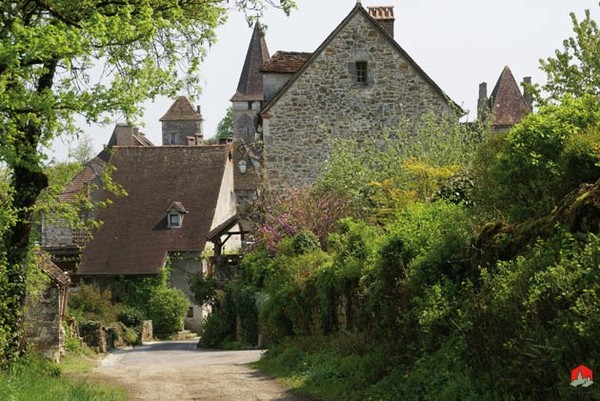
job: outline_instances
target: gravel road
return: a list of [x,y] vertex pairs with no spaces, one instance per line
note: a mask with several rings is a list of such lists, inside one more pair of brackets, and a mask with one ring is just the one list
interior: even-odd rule
[[227,400],[238,401],[257,400],[302,401],[306,399],[291,394],[279,383],[250,368],[246,365],[259,359],[262,351],[220,351],[198,350],[195,341],[168,341],[142,345],[128,350],[119,350],[106,357],[94,371],[96,377],[127,388],[129,400],[158,400],[162,401],[193,400],[221,401]]

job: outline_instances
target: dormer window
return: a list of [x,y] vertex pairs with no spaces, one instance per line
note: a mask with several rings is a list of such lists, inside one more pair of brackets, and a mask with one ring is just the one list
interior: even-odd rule
[[173,202],[167,210],[167,224],[169,228],[179,228],[182,226],[184,215],[188,213],[181,202]]

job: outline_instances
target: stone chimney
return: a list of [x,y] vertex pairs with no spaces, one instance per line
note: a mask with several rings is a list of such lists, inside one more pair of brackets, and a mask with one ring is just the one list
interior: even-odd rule
[[479,94],[477,106],[477,115],[479,120],[483,120],[484,119],[487,107],[487,103],[488,99],[487,94],[487,82],[483,82],[479,84]]
[[133,133],[135,128],[126,124],[120,123],[116,125],[113,133],[115,141],[114,146],[133,146]]
[[383,29],[393,38],[394,36],[394,22],[395,20],[393,10],[393,6],[378,6],[374,7],[368,7],[368,12],[371,17],[376,20]]
[[531,90],[532,80],[530,76],[523,78],[522,87],[523,85],[523,96],[530,109],[533,110],[532,104],[533,100],[533,96]]

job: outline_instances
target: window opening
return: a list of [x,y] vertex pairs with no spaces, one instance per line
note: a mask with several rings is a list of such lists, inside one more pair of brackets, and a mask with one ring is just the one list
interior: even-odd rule
[[365,61],[358,61],[355,63],[356,71],[356,81],[357,83],[366,84],[367,82],[367,62]]

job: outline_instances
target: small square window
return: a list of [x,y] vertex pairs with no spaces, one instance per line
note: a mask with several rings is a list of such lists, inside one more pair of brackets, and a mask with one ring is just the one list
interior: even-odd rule
[[189,307],[187,313],[187,318],[193,318],[194,316],[194,309],[193,307]]
[[356,81],[357,83],[366,84],[367,84],[368,77],[367,62],[365,61],[357,61],[355,64],[356,76],[355,74]]
[[172,132],[170,135],[170,137],[171,141],[170,141],[172,145],[178,144],[178,136],[176,132]]
[[172,227],[179,227],[181,224],[180,215],[176,213],[173,213],[169,214],[169,226]]

